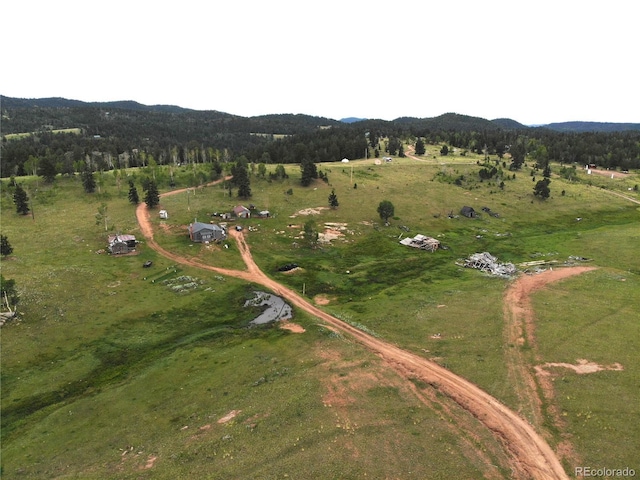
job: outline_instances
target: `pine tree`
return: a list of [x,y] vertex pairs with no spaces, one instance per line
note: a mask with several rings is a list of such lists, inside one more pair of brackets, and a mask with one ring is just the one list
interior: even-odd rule
[[251,197],[251,193],[250,180],[246,165],[238,164],[233,170],[233,182],[238,188],[238,197],[246,199]]
[[534,195],[544,200],[550,196],[550,187],[549,189],[550,180],[547,178],[544,179],[537,182],[534,188]]
[[314,220],[310,219],[304,225],[304,231],[303,235],[306,242],[308,246],[313,248],[317,245],[319,237],[319,233],[317,232],[317,228]]
[[424,142],[422,138],[418,138],[416,142],[415,149],[415,154],[418,155],[424,155],[426,151]]
[[83,187],[86,193],[94,193],[96,188],[96,181],[94,177],[93,173],[89,167],[87,166],[83,171],[81,175],[82,179]]
[[160,201],[159,192],[155,181],[151,180],[148,184],[145,196],[145,202],[148,208],[153,208],[159,205]]
[[302,186],[309,186],[313,181],[313,180],[318,178],[318,173],[317,168],[315,164],[311,159],[305,158],[300,165],[301,171],[301,182]]
[[15,190],[13,198],[14,202],[16,206],[16,212],[22,215],[26,215],[30,212],[29,203],[29,198],[26,192],[20,184],[17,184]]
[[328,202],[330,207],[333,209],[337,208],[339,205],[338,199],[334,189],[332,189],[331,193],[328,198]]
[[13,252],[13,248],[9,242],[8,237],[4,235],[0,235],[0,254],[4,257],[8,256],[9,255]]
[[140,201],[138,192],[132,180],[130,180],[129,183],[129,189],[128,196],[130,203],[137,205]]

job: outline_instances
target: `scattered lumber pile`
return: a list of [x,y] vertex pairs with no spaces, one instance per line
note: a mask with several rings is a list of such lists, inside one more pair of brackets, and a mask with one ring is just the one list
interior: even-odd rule
[[502,263],[498,262],[497,258],[486,252],[481,253],[474,253],[464,260],[463,266],[467,268],[474,268],[496,276],[508,277],[513,275],[518,271],[513,263]]
[[434,252],[440,247],[440,242],[436,239],[418,233],[415,237],[411,238],[407,237],[399,241],[403,245],[408,246]]

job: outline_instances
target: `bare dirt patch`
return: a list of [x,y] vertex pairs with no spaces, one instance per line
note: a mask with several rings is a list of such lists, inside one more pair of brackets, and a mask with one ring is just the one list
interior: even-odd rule
[[327,305],[336,300],[336,297],[331,297],[324,294],[319,294],[314,297],[313,300],[316,305],[322,306]]
[[148,458],[146,464],[141,468],[145,470],[153,468],[154,465],[157,459],[157,456],[153,456],[151,454]]
[[301,216],[318,215],[322,213],[322,211],[327,210],[330,208],[328,207],[324,207],[320,206],[322,207],[309,208],[303,209],[290,216],[289,218],[296,218],[297,216]]
[[629,175],[623,174],[620,172],[607,170],[595,169],[590,169],[591,173],[603,176],[608,176],[610,179],[613,175],[614,180],[616,178],[623,178]]
[[550,362],[540,365],[534,366],[537,375],[549,376],[553,374],[548,370],[551,368],[561,368],[573,370],[577,374],[588,374],[606,370],[611,371],[621,371],[625,369],[621,364],[617,363],[609,365],[601,365],[594,362],[591,362],[585,359],[578,359],[576,364],[562,363],[556,363]]
[[294,333],[304,333],[306,330],[300,325],[292,322],[282,321],[279,326],[282,329],[290,331]]
[[242,411],[240,410],[232,410],[224,416],[220,418],[217,422],[218,424],[222,424],[227,423],[237,416]]

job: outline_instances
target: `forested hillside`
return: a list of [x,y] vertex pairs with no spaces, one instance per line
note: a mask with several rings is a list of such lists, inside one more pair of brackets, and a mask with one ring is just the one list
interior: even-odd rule
[[393,121],[363,120],[348,124],[327,118],[288,114],[245,117],[214,111],[196,111],[168,105],[147,106],[131,101],[103,103],[88,103],[63,99],[15,99],[1,96],[2,121],[1,125],[2,139],[1,173],[3,177],[40,173],[44,166],[63,174],[73,174],[86,169],[100,170],[145,165],[151,162],[159,164],[229,161],[241,155],[254,162],[271,163],[293,163],[339,161],[345,157],[352,159],[368,156],[403,155],[402,143],[413,143],[419,138],[429,144],[444,144],[464,150],[508,157],[516,170],[529,158],[541,164],[551,161],[582,164],[593,163],[605,168],[640,169],[640,130],[581,132],[557,131],[546,127],[530,128],[509,119],[490,120],[451,113],[432,118],[400,118]]

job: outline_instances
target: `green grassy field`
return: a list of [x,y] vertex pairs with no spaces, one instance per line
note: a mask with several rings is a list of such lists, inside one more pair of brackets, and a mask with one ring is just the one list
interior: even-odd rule
[[[471,418],[443,413],[444,398],[428,407],[376,357],[299,311],[293,319],[307,330],[297,335],[273,327],[247,328],[256,311],[242,306],[255,287],[204,271],[175,265],[141,244],[136,255],[114,258],[102,252],[109,232],[140,234],[124,188],[119,192],[114,175],[105,175],[101,194],[85,195],[78,179],[58,179],[53,186],[32,185],[34,216],[17,217],[6,179],[1,185],[2,230],[15,249],[1,264],[3,277],[15,279],[20,293],[20,319],[2,326],[2,472],[8,478],[363,478],[453,478],[510,477],[506,459],[495,439]],[[456,266],[456,260],[486,250],[504,261],[565,260],[570,256],[587,257],[598,270],[534,294],[539,351],[543,362],[575,362],[579,357],[604,364],[620,362],[625,370],[581,375],[566,371],[555,377],[556,399],[567,421],[563,432],[548,429],[556,438],[570,434],[579,458],[589,465],[615,466],[634,462],[640,433],[633,420],[640,412],[637,387],[638,296],[639,206],[606,193],[601,186],[552,178],[552,197],[545,202],[532,198],[533,183],[527,169],[505,182],[505,188],[477,178],[476,156],[435,158],[429,153],[423,162],[396,158],[392,164],[374,165],[372,160],[320,166],[330,180],[300,188],[298,166],[286,166],[290,178],[278,183],[252,177],[252,204],[271,211],[273,218],[242,220],[255,261],[267,274],[313,299],[320,294],[330,302],[322,308],[395,344],[443,364],[517,410],[517,398],[507,379],[503,339],[502,296],[508,281]],[[162,198],[170,219],[162,221],[152,212],[156,240],[167,249],[212,265],[243,269],[235,244],[203,246],[189,242],[185,225],[196,219],[203,222],[241,202],[217,186]],[[304,245],[299,232],[310,217],[321,228],[328,222],[345,224],[342,236],[313,250]],[[449,249],[428,253],[398,245],[399,237],[418,233],[436,237]],[[390,226],[382,225],[375,208],[384,198],[392,201],[396,210]],[[298,214],[303,209],[325,207],[332,187],[341,205],[310,216]],[[108,204],[108,233],[94,218],[102,202]],[[627,193],[637,174],[605,187]],[[483,214],[478,220],[457,216],[463,204]],[[295,261],[302,269],[288,275],[277,272],[277,267]],[[178,186],[188,184],[191,171],[184,170]],[[500,214],[496,219],[480,211],[483,205]],[[217,422],[233,410],[238,414],[226,423]],[[466,179],[462,187],[450,182],[461,175]],[[197,284],[195,289],[171,288],[188,283]],[[146,259],[155,262],[151,269],[141,268]],[[617,444],[615,456],[604,447]]]

